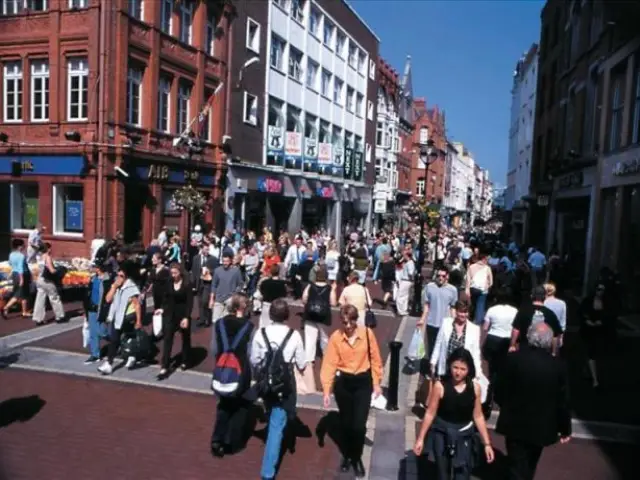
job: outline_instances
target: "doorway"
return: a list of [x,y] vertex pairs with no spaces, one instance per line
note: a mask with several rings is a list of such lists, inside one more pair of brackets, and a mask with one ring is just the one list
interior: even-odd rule
[[124,243],[132,243],[142,241],[143,219],[143,214],[149,195],[149,191],[148,187],[137,182],[132,182],[125,185],[124,214]]

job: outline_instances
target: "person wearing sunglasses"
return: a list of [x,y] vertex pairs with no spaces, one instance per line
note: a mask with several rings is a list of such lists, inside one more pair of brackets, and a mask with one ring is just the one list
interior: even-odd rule
[[383,367],[379,346],[372,330],[364,326],[358,326],[358,310],[352,305],[347,304],[341,307],[340,315],[343,327],[331,334],[323,359],[320,376],[323,390],[323,402],[326,409],[330,407],[330,394],[332,390],[339,410],[341,431],[339,444],[343,457],[340,467],[342,472],[346,472],[352,467],[357,478],[364,478],[366,474],[361,457],[364,445],[366,429],[372,394],[377,397],[382,393],[381,386]]

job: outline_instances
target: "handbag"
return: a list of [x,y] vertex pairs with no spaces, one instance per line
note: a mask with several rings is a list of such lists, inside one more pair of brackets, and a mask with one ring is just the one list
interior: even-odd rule
[[296,368],[294,368],[294,375],[295,377],[297,394],[302,395],[313,394],[317,392],[317,391],[314,373],[312,366],[312,364],[308,364],[302,373]]
[[369,298],[368,293],[366,287],[362,287],[365,289],[365,300],[367,309],[365,313],[365,317],[364,322],[366,327],[373,329],[377,327],[377,319],[374,313],[371,309],[368,299]]
[[154,314],[152,318],[152,321],[153,333],[155,337],[159,337],[162,335],[163,327],[163,315],[161,314]]

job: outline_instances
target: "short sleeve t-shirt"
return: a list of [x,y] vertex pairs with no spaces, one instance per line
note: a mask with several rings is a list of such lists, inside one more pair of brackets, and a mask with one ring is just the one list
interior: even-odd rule
[[443,319],[451,316],[450,309],[454,307],[458,299],[458,293],[456,288],[449,284],[438,286],[435,282],[430,282],[426,287],[424,293],[424,303],[429,305],[429,311],[427,321],[427,325],[437,328],[441,327]]
[[546,323],[553,332],[555,338],[562,334],[562,329],[556,314],[546,306],[538,305],[531,305],[519,309],[513,322],[513,328],[519,330],[519,336],[518,341],[521,346],[527,345],[527,332],[531,326],[541,322]]

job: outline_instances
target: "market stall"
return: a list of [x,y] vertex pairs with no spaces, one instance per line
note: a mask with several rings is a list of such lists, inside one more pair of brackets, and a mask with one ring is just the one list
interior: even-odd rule
[[[82,258],[75,258],[70,261],[55,260],[54,263],[55,268],[66,272],[62,278],[61,282],[63,289],[68,290],[82,288],[86,287],[89,283],[91,275],[91,263],[88,259]],[[11,278],[11,268],[8,262],[0,262],[0,298],[7,298],[11,293],[13,289],[13,284]],[[29,268],[34,282],[40,276],[40,268],[38,264],[30,264]]]

